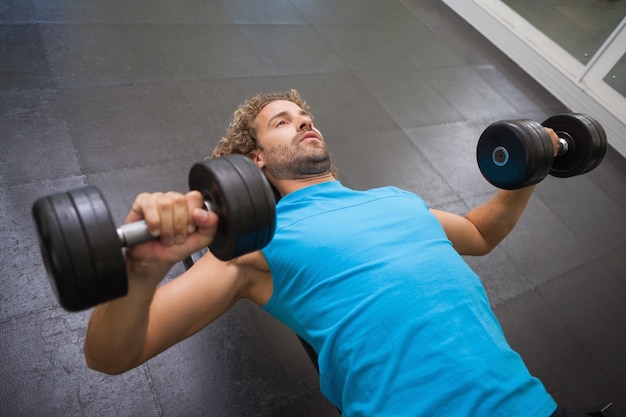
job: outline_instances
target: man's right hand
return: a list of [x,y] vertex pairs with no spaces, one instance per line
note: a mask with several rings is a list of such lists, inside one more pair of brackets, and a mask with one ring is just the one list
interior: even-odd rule
[[193,253],[210,244],[216,232],[218,220],[217,215],[204,209],[204,200],[202,194],[197,191],[191,191],[186,194],[173,192],[163,193],[143,193],[137,196],[126,219],[126,224],[141,220],[145,220],[152,235],[160,238],[126,249],[127,268],[129,273],[129,278],[137,276],[151,281],[155,283],[161,280],[174,265]]

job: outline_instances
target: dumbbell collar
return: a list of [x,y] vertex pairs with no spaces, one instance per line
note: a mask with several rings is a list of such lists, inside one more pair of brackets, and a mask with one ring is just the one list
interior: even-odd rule
[[570,147],[570,144],[573,140],[571,136],[568,133],[564,132],[556,132],[559,137],[558,153],[556,154],[559,156],[563,155],[567,153]]

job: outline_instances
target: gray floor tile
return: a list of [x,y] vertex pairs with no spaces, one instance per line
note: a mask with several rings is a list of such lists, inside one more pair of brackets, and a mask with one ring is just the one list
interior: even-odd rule
[[496,312],[511,346],[519,353],[533,375],[540,379],[557,402],[566,406],[570,409],[584,411],[600,403],[611,401],[620,401],[624,396],[624,391],[616,386],[614,381],[607,377],[606,372],[579,340],[554,312],[544,299],[537,292],[530,292],[519,298],[497,307]]
[[489,255],[482,257],[465,257],[466,261],[478,275],[481,279],[488,295],[491,305],[495,307],[521,296],[525,293],[532,290],[534,286],[524,272],[518,268],[509,254],[504,250],[500,248],[495,248]]
[[132,2],[127,2],[119,0],[91,1],[79,2],[71,0],[61,0],[53,2],[49,2],[44,0],[31,0],[35,11],[35,16],[38,22],[47,23],[97,23],[108,22],[129,23],[137,20],[138,15],[138,11]]
[[237,25],[184,25],[176,26],[168,25],[157,29],[159,33],[159,52],[164,58],[168,66],[172,67],[175,81],[200,80],[240,77],[271,75],[270,67],[263,64],[252,45],[248,42]]
[[17,0],[4,0],[2,9],[0,7],[0,24],[5,23],[16,24],[33,23],[34,17],[34,10],[31,1]]
[[542,287],[539,291],[560,318],[585,347],[587,351],[592,352],[594,359],[605,373],[608,381],[615,382],[626,394],[626,358],[622,355],[616,355],[613,346],[623,346],[626,342],[626,312],[623,307],[626,296],[626,288],[611,276],[600,263],[595,262],[584,266]]
[[[68,88],[144,83],[158,83],[214,79],[268,74],[269,70],[262,64],[237,27],[233,25],[151,24],[142,25],[94,24],[90,25],[48,25],[41,28],[45,34],[48,53],[59,87]],[[238,50],[237,54],[230,53]]]
[[586,247],[588,251],[596,256],[601,256],[608,252],[623,246],[623,238],[626,231],[626,226],[623,222],[626,217],[626,207],[617,205],[608,195],[604,193],[585,175],[565,179],[550,177],[546,178],[538,188],[537,193],[560,220]]
[[415,70],[399,70],[368,72],[358,72],[357,75],[367,88],[371,92],[400,127],[405,129],[422,126],[438,125],[463,120],[461,114],[456,111],[453,105],[432,87],[430,83]]
[[506,118],[515,113],[515,109],[495,90],[484,81],[476,70],[472,68],[453,68],[431,69],[420,68],[420,72],[448,102],[452,104],[456,111],[462,115],[466,120],[483,120],[491,122],[502,118]]
[[[533,285],[540,285],[564,272],[572,270],[594,259],[595,255],[588,248],[586,242],[578,239],[570,230],[536,193],[531,200],[520,222],[506,240],[502,242],[501,246],[511,258],[514,265],[525,274]],[[538,242],[541,246],[541,251],[527,242]]]
[[310,25],[246,25],[240,28],[259,57],[275,75],[338,72],[349,69],[344,63],[341,54],[336,53],[320,35]]
[[31,181],[80,175],[80,168],[73,142],[64,119],[64,113],[62,103],[56,91],[40,90],[30,90],[19,92],[8,92],[0,93],[0,133],[0,145],[2,149],[0,156],[0,184],[27,183]]
[[435,28],[440,27],[447,28],[459,26],[466,26],[467,24],[463,19],[451,11],[442,1],[434,0],[400,0],[399,2],[425,26],[431,28]]
[[371,19],[377,19],[378,13],[370,8],[366,7],[359,7],[360,3],[356,0],[351,0],[339,2],[331,0],[321,0],[313,2],[305,0],[290,0],[298,9],[310,24],[333,25],[361,25],[365,23],[371,23]]
[[116,416],[133,414],[134,410],[144,415],[158,415],[161,411],[144,370],[139,368],[119,377],[108,377],[88,369],[84,363],[82,344],[88,317],[86,313],[70,314],[59,309],[48,309],[8,321],[0,321],[0,347],[3,359],[0,363],[0,414],[8,416],[78,415]]
[[46,54],[38,26],[31,24],[24,24],[12,25],[0,24],[0,70],[0,91],[13,90],[55,88],[55,81],[46,57]]
[[351,25],[316,25],[315,28],[318,32],[342,59],[349,68],[354,71],[371,71],[385,69],[409,69],[413,67],[407,57],[395,49],[394,43],[384,36],[379,27],[374,27]]
[[[338,416],[337,410],[320,395],[317,374],[301,347],[298,340],[292,332],[249,303],[241,302],[212,325],[193,337],[150,361],[148,365],[154,382],[154,388],[162,402],[164,415],[195,415],[296,416]],[[197,372],[196,369],[210,369],[210,372]],[[171,363],[181,364],[173,371]]]
[[[339,170],[340,178],[347,180],[350,185],[359,189],[364,189],[392,185],[415,192],[432,205],[436,206],[458,200],[458,197],[442,176],[433,170],[429,162],[419,151],[401,130],[395,130],[379,133],[360,133],[356,135],[344,136],[341,141],[332,145],[331,150]],[[379,156],[375,159],[371,158],[372,153]],[[360,146],[363,143],[368,143],[367,147]]]
[[37,311],[57,305],[50,285],[46,273],[39,249],[34,221],[31,215],[31,207],[35,200],[42,196],[75,188],[85,185],[85,178],[81,176],[36,183],[4,186],[0,186],[0,202],[3,214],[0,218],[0,234],[3,244],[0,254],[0,262],[3,266],[0,276],[0,322],[13,317],[26,315],[33,311]]
[[85,90],[80,89],[64,90],[62,94],[69,129],[72,135],[84,172],[92,173],[153,164],[161,162],[195,157],[205,137],[197,127],[189,105],[179,86],[167,85],[120,86]]
[[174,4],[164,0],[156,0],[152,1],[142,0],[131,2],[120,0],[94,1],[77,2],[73,0],[63,0],[52,2],[41,0],[33,0],[37,22],[46,23],[110,23],[140,24],[145,23],[213,23],[217,24],[234,22],[228,14],[219,0],[182,0]]
[[292,24],[299,25],[309,23],[294,5],[288,0],[273,0],[261,2],[250,0],[230,0],[222,2],[224,7],[232,18],[235,23],[242,24]]
[[600,258],[603,264],[608,270],[612,274],[613,278],[621,282],[622,286],[626,288],[626,247],[623,247],[607,254]]
[[518,67],[512,65],[498,67],[488,66],[477,68],[477,71],[487,83],[503,97],[515,110],[518,115],[511,115],[512,118],[528,118],[527,115],[541,111],[545,114],[536,121],[542,122],[550,116],[566,111],[565,107],[559,102],[542,87],[535,82]]
[[389,25],[380,28],[381,32],[393,42],[395,49],[405,56],[415,67],[420,68],[460,67],[468,63],[462,56],[451,49],[431,30],[421,25],[413,25],[409,26],[399,25]]
[[432,30],[442,41],[450,49],[464,58],[471,65],[477,67],[484,66],[509,64],[510,60],[489,41],[466,22],[463,21],[457,24],[431,28]]
[[352,5],[356,8],[361,8],[367,11],[368,15],[362,23],[370,23],[375,26],[394,27],[411,27],[423,25],[419,18],[411,13],[407,13],[406,7],[400,2],[392,1],[382,2],[378,0],[353,0]]
[[173,78],[175,73],[171,63],[167,63],[160,50],[164,35],[161,31],[162,27],[149,25],[105,24],[75,24],[71,25],[43,25],[42,30],[51,66],[54,72],[59,86],[63,88],[118,85],[123,84],[164,82]]
[[217,0],[181,0],[176,2],[172,2],[167,0],[137,0],[131,3],[137,10],[138,21],[142,23],[163,23],[167,24],[176,23],[199,24],[228,24],[233,23],[233,19],[226,10],[226,6],[230,3]]
[[479,196],[493,194],[495,190],[482,176],[476,162],[476,146],[482,127],[478,128],[476,124],[465,122],[451,123],[405,130],[407,134],[428,160],[432,166],[458,194],[462,198],[468,199]]
[[618,206],[622,207],[626,207],[626,183],[624,179],[626,176],[626,166],[624,163],[624,159],[613,147],[608,146],[607,152],[604,159],[601,164],[592,171],[585,175],[590,180],[607,196],[615,201]]

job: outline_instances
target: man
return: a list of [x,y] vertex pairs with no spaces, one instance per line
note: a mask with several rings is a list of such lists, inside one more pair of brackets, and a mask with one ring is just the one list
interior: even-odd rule
[[[277,206],[277,233],[265,249],[224,263],[208,253],[184,274],[157,289],[157,285],[173,265],[211,242],[219,219],[202,209],[203,199],[199,192],[138,195],[126,221],[145,219],[152,233],[161,238],[126,250],[129,296],[98,306],[93,312],[84,346],[88,366],[113,375],[131,369],[208,325],[240,299],[248,298],[291,327],[317,351],[322,392],[347,416],[422,416],[436,414],[455,416],[564,416],[539,381],[530,375],[520,357],[507,344],[480,281],[459,255],[486,255],[514,228],[532,194],[533,186],[515,191],[500,191],[488,203],[469,212],[465,217],[428,208],[419,196],[391,187],[365,191],[350,190],[337,181],[322,134],[314,127],[310,109],[294,89],[286,93],[258,95],[237,109],[227,133],[214,151],[214,157],[236,152],[248,155],[267,176],[280,200]],[[556,154],[559,139],[549,130]]]

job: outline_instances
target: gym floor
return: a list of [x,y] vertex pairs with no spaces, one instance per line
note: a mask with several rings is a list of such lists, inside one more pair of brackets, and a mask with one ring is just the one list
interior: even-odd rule
[[[242,302],[211,326],[138,368],[120,376],[106,376],[87,369],[81,350],[90,311],[69,314],[57,305],[42,265],[29,209],[38,196],[91,184],[103,190],[116,222],[121,224],[135,195],[143,191],[186,190],[187,171],[193,162],[207,156],[224,130],[235,107],[252,93],[297,88],[309,102],[326,138],[344,184],[360,189],[394,184],[422,195],[434,207],[462,213],[487,199],[495,191],[479,174],[474,157],[477,138],[488,124],[505,118],[528,118],[540,121],[567,109],[438,0],[275,0],[89,1],[5,0],[0,8],[0,294],[0,416],[332,416],[338,413],[319,393],[318,376],[294,334],[253,305]],[[489,256],[466,259],[482,278],[508,339],[560,404],[582,411],[610,400],[617,416],[626,412],[626,160],[610,147],[603,163],[590,174],[567,179],[548,178],[540,184],[517,229]],[[181,264],[167,278],[172,279],[183,270]]]

